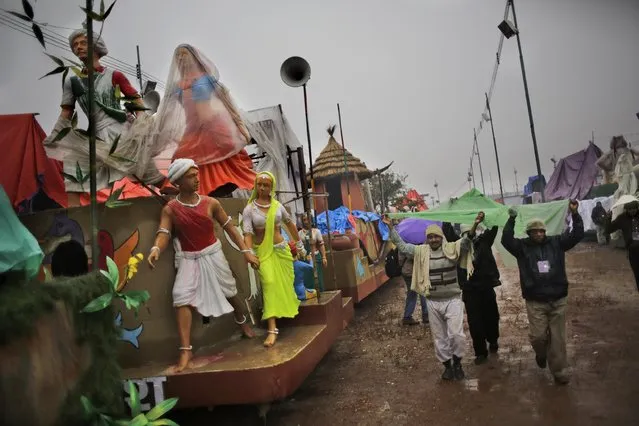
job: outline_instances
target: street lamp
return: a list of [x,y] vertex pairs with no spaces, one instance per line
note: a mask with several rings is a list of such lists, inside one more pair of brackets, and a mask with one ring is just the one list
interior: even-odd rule
[[440,203],[440,197],[438,188],[439,186],[437,182],[438,181],[435,181],[434,186],[436,190],[437,196],[437,202]]
[[541,187],[541,196],[542,202],[545,202],[544,187],[544,182],[541,170],[540,163],[533,118],[527,81],[521,45],[520,38],[520,34],[517,23],[517,19],[514,4],[514,0],[507,0],[512,10],[514,23],[508,20],[503,21],[497,26],[503,35],[508,39],[514,35],[516,36],[520,60],[521,67],[526,99],[529,119],[533,144],[538,177]]

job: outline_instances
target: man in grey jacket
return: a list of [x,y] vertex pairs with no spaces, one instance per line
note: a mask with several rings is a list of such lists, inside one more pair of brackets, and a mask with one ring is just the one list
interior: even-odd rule
[[[464,310],[457,272],[457,264],[468,252],[472,245],[468,235],[463,236],[459,243],[445,243],[442,229],[437,225],[430,225],[426,230],[426,240],[429,247],[428,272],[427,280],[430,290],[426,296],[430,328],[434,342],[437,359],[444,365],[445,369],[442,375],[442,380],[462,380],[465,376],[461,363],[466,344],[463,330]],[[421,246],[404,242],[392,225],[391,221],[387,216],[382,220],[390,227],[390,239],[397,246],[398,251],[414,258]],[[479,215],[469,233],[473,237],[477,227],[484,217]],[[413,275],[422,271],[417,270],[418,264],[416,260]],[[456,250],[454,255],[449,252],[450,247]]]

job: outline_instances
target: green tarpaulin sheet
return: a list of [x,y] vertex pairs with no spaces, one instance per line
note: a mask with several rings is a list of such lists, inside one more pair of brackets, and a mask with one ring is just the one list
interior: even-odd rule
[[[568,207],[568,200],[564,200],[545,203],[513,206],[506,206],[496,202],[474,188],[460,197],[448,200],[435,209],[421,212],[400,213],[388,214],[392,218],[405,218],[409,217],[426,219],[436,221],[464,224],[472,224],[480,210],[485,213],[484,225],[488,228],[495,226],[503,227],[508,219],[508,209],[512,207],[518,212],[515,231],[517,237],[526,237],[525,226],[531,219],[538,218],[545,222],[548,235],[560,235],[564,230],[566,225],[565,221]],[[510,267],[516,265],[515,260],[501,245],[501,228],[495,245],[505,264]]]
[[0,273],[11,271],[24,271],[29,280],[38,274],[44,256],[36,239],[19,220],[4,189],[0,185],[0,236]]

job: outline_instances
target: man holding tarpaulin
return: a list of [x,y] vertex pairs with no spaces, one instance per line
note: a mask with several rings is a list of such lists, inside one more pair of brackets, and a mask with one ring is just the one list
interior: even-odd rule
[[[463,292],[462,297],[465,305],[470,333],[472,338],[475,355],[475,364],[479,365],[487,362],[488,350],[492,353],[498,352],[499,324],[499,312],[494,287],[501,285],[499,271],[492,251],[492,247],[498,232],[498,227],[494,226],[490,229],[482,232],[480,227],[472,240],[474,248],[473,264],[474,270],[469,279],[466,269],[459,267],[459,281]],[[444,235],[448,241],[454,242],[460,239],[450,222],[443,222]],[[467,225],[461,225],[461,237],[469,233],[471,226]]]
[[410,289],[427,298],[429,323],[435,346],[436,356],[445,368],[442,379],[447,380],[462,380],[465,376],[461,363],[465,347],[465,336],[463,330],[464,307],[461,298],[461,289],[459,285],[457,273],[457,264],[462,263],[470,276],[473,272],[471,239],[484,216],[480,213],[475,220],[468,236],[464,236],[456,242],[446,242],[441,228],[435,224],[428,226],[425,232],[427,244],[415,245],[404,242],[392,225],[391,221],[386,215],[382,221],[390,227],[390,239],[397,246],[398,251],[414,258],[414,267]]
[[540,219],[533,219],[526,224],[527,238],[521,239],[514,238],[517,211],[512,208],[509,209],[509,218],[504,228],[501,242],[505,249],[517,259],[520,275],[521,294],[525,300],[529,325],[529,337],[536,355],[536,363],[541,368],[548,366],[557,384],[566,384],[570,381],[566,349],[565,312],[567,303],[568,287],[565,265],[565,252],[577,245],[584,236],[584,227],[582,219],[578,212],[578,202],[571,200],[569,204],[569,210],[572,216],[572,230],[556,236],[546,236],[546,224]]

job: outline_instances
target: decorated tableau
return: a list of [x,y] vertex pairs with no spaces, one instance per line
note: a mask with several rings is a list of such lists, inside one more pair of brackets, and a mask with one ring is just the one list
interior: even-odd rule
[[[106,257],[113,258],[119,272],[118,292],[126,286],[126,291],[149,290],[151,297],[136,315],[122,306],[114,306],[116,314],[113,321],[121,327],[119,352],[121,365],[125,368],[137,366],[149,361],[169,362],[173,360],[178,341],[171,296],[171,291],[175,274],[172,248],[168,249],[153,271],[144,263],[139,265],[137,276],[127,283],[125,271],[129,259],[137,253],[148,253],[156,234],[161,206],[156,200],[149,198],[134,199],[132,205],[113,209],[99,205],[99,268],[105,269]],[[40,274],[41,281],[45,276],[44,268],[50,269],[51,255],[59,243],[73,239],[84,245],[90,258],[89,208],[73,208],[65,210],[48,211],[22,217],[22,221],[38,240],[47,256]],[[237,282],[238,292],[248,307],[251,321],[255,324],[259,319],[259,280],[227,237],[221,239],[222,248]],[[193,338],[195,344],[213,344],[230,336],[236,329],[231,314],[214,320],[194,317]],[[238,199],[221,199],[223,207],[233,219],[235,226],[239,224],[246,201]],[[217,236],[224,232],[216,225]]]

